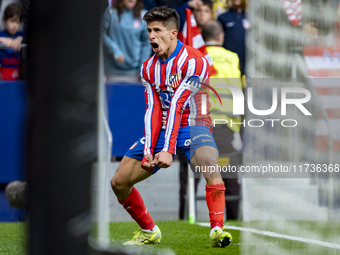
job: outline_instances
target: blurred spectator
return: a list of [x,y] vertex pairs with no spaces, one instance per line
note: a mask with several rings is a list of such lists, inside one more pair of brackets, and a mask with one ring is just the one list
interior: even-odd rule
[[27,184],[26,182],[18,181],[13,181],[7,185],[5,191],[5,195],[11,207],[19,209],[27,208],[28,202],[27,203],[28,193],[28,189]]
[[20,54],[22,39],[23,41],[23,33],[18,31],[23,18],[22,6],[18,3],[12,3],[6,7],[3,17],[3,19],[5,30],[0,32],[0,42],[3,48],[0,51],[0,65],[1,63],[0,71],[2,79],[7,80],[12,80],[19,79],[19,75],[21,60]]
[[[3,16],[5,11],[5,9],[9,4],[14,3],[18,3],[21,1],[17,0],[0,0],[0,19],[1,21],[3,20]],[[3,22],[1,22],[0,23],[0,30],[4,30],[5,29],[4,26]]]
[[[21,27],[20,25],[19,31],[24,31],[24,34],[28,34],[25,32],[27,31],[26,26],[27,28],[28,11],[29,11],[30,0],[0,0],[0,20],[3,20],[3,17],[5,9],[9,4],[14,3],[19,3],[22,5],[23,11],[23,23]],[[1,21],[0,24],[0,31],[5,29]],[[24,37],[24,41],[26,38],[27,37]]]
[[246,8],[245,0],[231,0],[232,4],[230,8],[225,11],[227,12],[222,13],[217,19],[222,25],[224,29],[224,40],[223,47],[228,50],[237,53],[240,61],[240,70],[243,75],[245,71],[245,60],[246,56],[245,39],[245,35],[246,31],[250,26],[249,22],[245,16],[245,6]]
[[197,23],[197,25],[201,32],[202,32],[202,25],[203,25],[208,21],[212,20],[213,17],[212,12],[212,4],[213,4],[211,0],[203,0],[202,3],[203,4],[199,6],[193,10],[193,14]]
[[213,14],[213,19],[217,19],[218,16],[226,10],[227,5],[227,1],[225,0],[213,0],[212,10]]
[[134,83],[138,81],[140,70],[142,63],[150,57],[151,53],[151,47],[149,43],[148,34],[146,27],[146,24],[142,19],[146,11],[142,9],[143,5],[143,0],[116,0],[111,8],[110,5],[106,10],[103,17],[102,31],[104,47],[104,68],[109,82],[129,82]]
[[[230,164],[231,165],[235,165],[240,164],[241,154],[236,153],[242,149],[242,143],[240,133],[240,124],[234,124],[241,122],[241,117],[232,115],[233,107],[233,101],[230,91],[226,89],[216,89],[222,100],[222,105],[218,104],[212,104],[210,108],[210,115],[212,120],[219,119],[228,120],[227,124],[217,125],[213,129],[213,135],[220,154],[218,164],[221,166]],[[217,74],[210,77],[210,85],[223,84],[233,85],[241,89],[242,89],[241,75],[239,68],[239,59],[236,53],[230,51],[223,48],[224,33],[221,24],[214,20],[212,20],[205,23],[202,27],[202,35],[207,47],[207,51],[213,61]],[[226,197],[235,196],[235,200],[231,201],[226,200],[226,211],[227,219],[237,220],[239,202],[238,197],[240,194],[240,186],[237,177],[237,173],[228,173],[228,176],[222,176],[225,183],[226,191]],[[235,123],[231,125],[230,123]]]
[[20,221],[25,221],[27,217],[28,213],[28,187],[27,182],[19,181],[12,181],[6,186],[5,191],[5,195],[11,207],[18,209],[16,215],[17,219]]

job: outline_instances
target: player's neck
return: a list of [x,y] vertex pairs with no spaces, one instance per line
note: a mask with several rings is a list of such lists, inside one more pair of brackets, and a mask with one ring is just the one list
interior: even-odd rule
[[177,39],[173,40],[172,39],[170,46],[166,52],[162,55],[159,57],[163,60],[161,61],[166,61],[171,55],[175,50],[177,46],[178,41],[177,40]]

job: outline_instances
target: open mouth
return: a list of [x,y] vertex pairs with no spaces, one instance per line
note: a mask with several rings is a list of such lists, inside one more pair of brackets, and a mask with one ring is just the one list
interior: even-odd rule
[[158,51],[158,44],[156,43],[150,43],[155,53],[156,52]]

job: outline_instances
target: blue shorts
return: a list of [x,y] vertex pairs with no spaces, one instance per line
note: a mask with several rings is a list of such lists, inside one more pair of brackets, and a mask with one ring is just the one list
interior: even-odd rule
[[[193,126],[181,127],[180,126],[177,138],[177,142],[176,147],[177,153],[184,152],[189,162],[195,151],[199,148],[203,146],[212,146],[218,150],[216,144],[212,135],[209,131],[208,127],[201,125],[197,125]],[[145,140],[145,137],[141,137],[126,153],[125,156],[141,160],[143,159],[143,152]],[[165,130],[161,130],[157,142],[154,152],[155,154],[162,150],[164,146]],[[161,168],[155,166],[153,173],[157,172]]]

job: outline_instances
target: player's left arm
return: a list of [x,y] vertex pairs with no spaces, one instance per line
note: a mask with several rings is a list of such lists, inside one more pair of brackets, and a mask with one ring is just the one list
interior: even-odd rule
[[194,94],[198,92],[201,83],[207,81],[209,74],[209,64],[207,60],[203,57],[198,57],[190,59],[183,67],[182,70],[182,79],[173,96],[168,112],[168,117],[166,127],[165,139],[165,143],[162,151],[167,152],[171,154],[175,154],[176,150],[177,136],[181,121],[182,111],[184,110],[190,99]]

